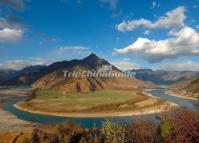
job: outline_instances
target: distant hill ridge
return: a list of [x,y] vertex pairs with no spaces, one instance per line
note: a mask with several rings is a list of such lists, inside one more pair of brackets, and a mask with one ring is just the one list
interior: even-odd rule
[[199,72],[193,71],[170,71],[160,70],[144,69],[140,69],[136,70],[131,70],[136,73],[135,77],[138,79],[146,81],[148,81],[152,82],[156,84],[163,85],[169,85],[184,81],[188,80],[194,77],[199,76]]
[[186,84],[185,85],[183,88],[183,90],[186,90],[187,92],[191,92],[195,94],[196,93],[198,93],[199,95],[199,77],[197,77],[193,79]]

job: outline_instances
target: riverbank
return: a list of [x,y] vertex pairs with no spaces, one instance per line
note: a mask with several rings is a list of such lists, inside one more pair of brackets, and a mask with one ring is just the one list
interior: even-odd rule
[[[46,111],[31,109],[31,107],[25,106],[23,101],[18,103],[14,105],[15,108],[31,113],[41,114],[46,115],[50,115],[64,117],[68,117],[91,118],[96,118],[115,117],[121,117],[130,116],[143,115],[154,114],[158,113],[167,112],[171,110],[176,110],[174,109],[180,108],[180,106],[174,103],[167,101],[161,99],[152,95],[151,94],[146,92],[142,92],[143,95],[147,97],[146,100],[141,100],[133,104],[140,108],[134,110],[130,110],[127,108],[126,110],[120,111],[113,111],[87,112],[82,111],[80,112],[55,112],[57,111],[52,112],[52,110],[50,113],[50,110]],[[127,103],[120,103],[120,106],[123,107],[127,106]],[[38,102],[39,105],[42,102]],[[57,108],[55,105],[54,108]],[[47,103],[46,103],[47,105],[49,104]]]
[[25,121],[21,119],[20,119],[14,115],[13,115],[9,112],[5,111],[2,109],[0,109],[0,118],[1,116],[0,123],[0,132],[5,132],[16,131],[31,130],[35,128],[36,124],[37,123],[28,122],[30,121]]
[[196,100],[194,101],[199,101],[199,99],[194,97],[190,97],[179,93],[180,92],[176,92],[172,90],[168,90],[164,92],[167,92],[165,93],[171,96],[178,97],[185,99]]
[[0,88],[0,94],[5,95],[10,95],[17,96],[15,95],[19,96],[30,95],[32,93],[32,89],[16,89],[10,88],[12,89],[5,89],[1,90]]
[[0,89],[6,89],[15,88],[17,86],[0,86]]
[[23,120],[19,118],[11,113],[4,110],[3,106],[8,102],[16,98],[25,95],[21,95],[22,92],[24,94],[29,92],[30,91],[25,91],[27,92],[21,90],[19,91],[15,90],[9,91],[3,90],[5,91],[0,91],[0,123],[0,132],[10,132],[17,131],[30,130],[34,129],[37,124],[38,123],[35,123]]
[[26,109],[23,108],[16,104],[14,106],[15,108],[31,113],[41,114],[46,115],[50,115],[62,117],[70,117],[87,118],[98,118],[115,117],[120,117],[131,116],[142,115],[146,115],[160,113],[167,112],[179,108],[179,106],[177,104],[168,102],[166,101],[163,105],[147,109],[137,111],[121,112],[113,112],[95,113],[54,113],[50,112],[34,111]]

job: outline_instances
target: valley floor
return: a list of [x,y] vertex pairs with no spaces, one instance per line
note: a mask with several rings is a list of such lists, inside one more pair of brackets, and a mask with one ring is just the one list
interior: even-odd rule
[[42,114],[59,116],[70,117],[101,117],[122,116],[141,115],[165,112],[169,110],[174,109],[179,106],[175,104],[153,96],[143,92],[137,91],[133,91],[111,90],[97,91],[93,93],[89,93],[79,94],[76,93],[72,94],[66,94],[66,93],[49,90],[41,90],[36,93],[36,97],[30,100],[25,101],[15,105],[16,108],[29,112],[34,113],[38,113]]

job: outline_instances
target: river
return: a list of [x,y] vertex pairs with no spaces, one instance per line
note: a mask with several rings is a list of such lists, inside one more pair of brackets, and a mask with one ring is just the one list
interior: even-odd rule
[[[102,124],[106,119],[110,119],[115,122],[122,123],[127,123],[133,120],[140,119],[153,121],[157,123],[161,120],[158,119],[160,119],[158,114],[145,115],[139,116],[132,116],[120,117],[100,118],[72,118],[55,116],[38,114],[26,112],[22,110],[15,108],[13,105],[27,98],[26,96],[20,96],[22,97],[18,97],[8,102],[4,105],[4,110],[8,111],[12,113],[18,117],[24,120],[35,122],[44,123],[59,123],[67,120],[71,120],[77,124],[82,126],[85,127],[91,127],[95,125],[96,127],[100,127]],[[157,97],[159,97],[178,104],[182,106],[186,107],[195,111],[198,111],[199,109],[199,102],[194,100],[186,99],[178,97],[171,96],[165,93],[165,90],[167,89],[155,89],[147,91],[147,92]],[[0,95],[0,98],[4,96],[5,98],[5,95]]]

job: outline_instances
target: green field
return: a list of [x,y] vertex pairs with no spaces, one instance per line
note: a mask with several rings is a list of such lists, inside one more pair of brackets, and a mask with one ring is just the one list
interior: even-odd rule
[[[29,108],[32,110],[46,111],[55,112],[93,112],[100,111],[98,112],[109,111],[116,111],[128,109],[132,110],[139,106],[139,102],[147,105],[145,101],[149,99],[150,98],[136,91],[132,91],[112,90],[105,90],[97,91],[90,93],[66,93],[58,91],[50,90],[45,89],[47,90],[38,90],[34,98],[21,104],[21,106],[26,107],[24,108]],[[154,101],[149,101],[150,104],[153,104]]]

